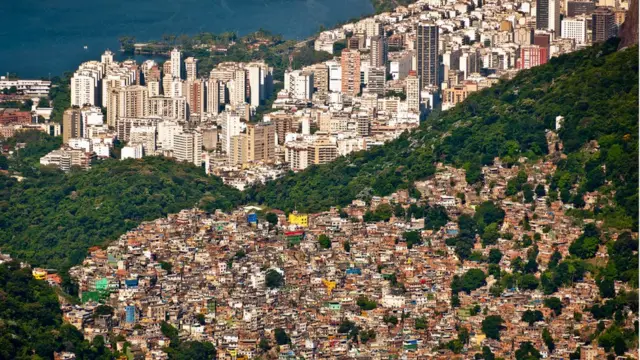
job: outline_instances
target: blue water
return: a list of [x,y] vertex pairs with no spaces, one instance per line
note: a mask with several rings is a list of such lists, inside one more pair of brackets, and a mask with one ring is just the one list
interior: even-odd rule
[[193,34],[205,31],[212,32],[234,31],[242,35],[263,28],[291,39],[301,39],[316,32],[321,25],[328,27],[351,18],[372,13],[373,9],[369,0],[0,0],[0,74],[15,73],[22,78],[35,78],[59,75],[66,71],[73,71],[81,62],[93,59],[99,60],[99,55],[107,48],[119,50],[118,37],[125,35],[135,36],[137,43],[161,38],[163,34]]

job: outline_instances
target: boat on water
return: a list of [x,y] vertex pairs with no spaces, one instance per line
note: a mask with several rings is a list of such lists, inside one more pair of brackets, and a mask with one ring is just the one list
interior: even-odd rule
[[85,50],[89,48],[88,47],[87,45],[84,45],[84,48]]

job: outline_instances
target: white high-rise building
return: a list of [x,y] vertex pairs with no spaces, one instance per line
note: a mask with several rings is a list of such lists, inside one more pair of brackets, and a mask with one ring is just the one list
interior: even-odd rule
[[85,105],[97,106],[101,105],[99,101],[98,91],[101,78],[101,74],[97,71],[85,70],[75,71],[74,75],[71,79],[70,88],[71,94],[71,105],[81,107]]
[[100,126],[104,124],[104,115],[103,115],[100,107],[88,107],[81,110],[81,118],[82,124],[81,131],[81,135],[84,139],[89,137],[89,126]]
[[561,28],[562,38],[572,39],[575,40],[576,44],[587,44],[587,23],[585,18],[567,18],[562,20]]
[[184,60],[185,64],[186,80],[189,81],[195,81],[197,77],[198,73],[197,68],[197,64],[198,60],[192,57],[189,57]]
[[183,126],[176,121],[165,120],[157,123],[157,148],[163,150],[174,150],[174,136],[183,132]]
[[[220,99],[220,90],[221,86],[224,86],[223,83],[213,78],[210,78],[207,83],[206,99],[206,109],[207,113],[215,115],[219,113],[221,104]],[[224,87],[222,91],[224,92]]]
[[221,130],[220,134],[221,148],[225,153],[229,154],[231,143],[231,137],[235,136],[240,134],[243,128],[243,125],[240,119],[240,115],[234,112],[228,111],[223,114],[223,117],[221,123]]
[[176,134],[174,137],[174,156],[177,161],[184,161],[192,163],[197,166],[201,166],[202,162],[202,149],[203,143],[202,134],[196,131],[192,132]]
[[309,71],[294,70],[285,72],[284,83],[284,89],[289,93],[292,98],[300,100],[311,100],[313,93],[313,73]]
[[106,50],[101,56],[101,62],[104,66],[105,64],[105,68],[113,63],[113,54],[110,50]]
[[265,63],[259,62],[248,64],[246,68],[248,73],[248,79],[250,91],[250,106],[256,107],[263,103],[265,99],[269,98],[271,96],[273,89],[273,69]]
[[181,78],[181,53],[178,49],[174,48],[171,52],[170,54],[171,60],[171,73],[172,77],[177,78]]
[[160,96],[160,82],[156,80],[151,80],[146,82],[146,84],[149,94],[150,97],[155,96]]
[[335,60],[331,60],[324,63],[328,66],[329,78],[329,92],[340,92],[342,84],[342,74],[341,63]]
[[236,69],[233,74],[233,79],[229,83],[230,104],[235,107],[244,104],[246,101],[246,73],[244,69]]
[[129,145],[141,144],[143,147],[144,155],[149,156],[155,154],[156,146],[156,127],[152,126],[140,126],[138,127],[132,127],[130,131],[129,138]]

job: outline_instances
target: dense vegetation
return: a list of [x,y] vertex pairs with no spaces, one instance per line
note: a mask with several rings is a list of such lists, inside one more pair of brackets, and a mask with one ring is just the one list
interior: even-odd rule
[[238,203],[239,192],[222,184],[218,178],[205,175],[203,170],[193,166],[158,157],[149,157],[139,160],[129,160],[123,161],[109,160],[101,162],[88,171],[73,171],[67,175],[53,169],[41,168],[38,175],[19,182],[9,177],[0,175],[0,250],[32,264],[62,269],[80,262],[85,257],[87,247],[103,244],[114,239],[143,221],[156,218],[198,205],[206,210],[229,209]]
[[85,341],[82,334],[74,326],[62,323],[62,314],[56,293],[46,282],[35,280],[32,275],[29,268],[21,268],[19,262],[11,262],[0,265],[0,359],[32,359],[53,358],[53,352],[68,351],[75,353],[78,359],[111,359],[115,357],[104,345],[104,338],[98,336],[92,343]]
[[[467,181],[473,183],[482,182],[480,164],[491,164],[496,156],[508,165],[516,163],[520,157],[536,159],[548,154],[545,129],[555,129],[556,116],[565,116],[564,127],[559,133],[567,159],[557,160],[558,170],[552,180],[551,190],[569,195],[568,200],[581,198],[580,194],[596,189],[610,194],[615,189],[616,208],[605,204],[589,215],[607,220],[609,225],[624,228],[637,227],[638,193],[638,113],[638,60],[637,47],[616,53],[617,40],[553,59],[546,65],[519,73],[514,79],[473,94],[463,103],[444,113],[435,112],[415,131],[403,133],[398,139],[383,146],[342,157],[329,164],[312,167],[296,174],[290,173],[275,181],[253,187],[246,192],[246,201],[261,203],[284,210],[317,211],[336,205],[345,205],[358,198],[366,199],[373,195],[387,195],[400,188],[409,188],[413,181],[433,175],[437,160],[467,169]],[[580,151],[591,140],[598,140],[599,152]],[[591,180],[598,171],[602,171],[599,182]]]

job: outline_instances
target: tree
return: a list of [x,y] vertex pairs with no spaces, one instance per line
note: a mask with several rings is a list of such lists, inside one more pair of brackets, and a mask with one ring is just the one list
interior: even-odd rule
[[265,216],[266,221],[272,226],[274,226],[278,224],[278,218],[277,214],[270,212],[268,212]]
[[344,241],[343,244],[343,248],[345,252],[349,253],[351,249],[351,246],[349,241]]
[[274,336],[275,340],[278,345],[285,345],[290,343],[291,341],[285,330],[281,328],[276,328],[274,331]]
[[484,246],[491,245],[495,244],[500,236],[500,235],[498,231],[498,224],[496,223],[492,223],[490,224],[484,228],[484,231],[481,237],[482,238],[482,242]]
[[462,277],[454,276],[454,277],[451,283],[451,288],[453,293],[456,294],[461,291],[465,291],[468,295],[472,291],[486,285],[486,274],[482,270],[478,269],[469,269]]
[[521,342],[518,350],[516,350],[515,356],[516,360],[532,360],[541,359],[541,355],[538,350],[534,348],[531,342]]
[[363,310],[367,311],[375,309],[377,307],[377,303],[376,302],[371,300],[365,296],[363,295],[362,295],[357,298],[357,305]]
[[331,248],[331,241],[327,235],[323,234],[321,234],[318,239],[319,244],[322,249],[327,249]]
[[484,360],[495,360],[495,356],[491,350],[488,346],[483,346],[482,351],[482,356]]
[[271,269],[266,272],[265,279],[265,284],[269,289],[279,288],[284,285],[284,278],[282,274],[278,271],[274,269]]
[[482,330],[485,335],[489,338],[497,340],[500,340],[500,331],[502,330],[504,321],[499,315],[490,315],[485,318],[482,322]]
[[546,195],[546,191],[544,185],[540,184],[538,184],[535,189],[535,193],[538,198],[543,197]]
[[383,317],[383,321],[388,324],[397,325],[398,321],[397,317],[392,315],[386,315]]
[[427,321],[425,317],[420,317],[415,319],[415,329],[418,330],[425,330],[427,327]]
[[533,311],[531,310],[527,310],[523,313],[522,317],[522,321],[526,322],[531,326],[536,322],[544,320],[543,313],[538,310]]
[[531,184],[527,183],[522,186],[523,195],[525,204],[526,203],[532,203],[534,194],[533,187]]
[[407,244],[407,248],[411,249],[414,245],[419,244],[423,241],[422,240],[420,233],[417,231],[410,231],[408,232],[404,232],[403,234],[403,238]]
[[499,264],[503,256],[502,252],[498,249],[491,249],[489,252],[488,258],[488,262],[491,264]]
[[542,338],[550,353],[552,353],[553,352],[555,348],[555,344],[553,338],[550,333],[548,329],[549,328],[544,328],[542,332]]
[[599,291],[602,298],[614,298],[615,296],[615,288],[614,283],[612,279],[608,277],[604,277],[598,284]]
[[264,337],[261,337],[259,343],[259,348],[264,352],[268,352],[271,348],[271,346],[268,339]]
[[549,297],[544,300],[544,305],[548,308],[552,310],[556,316],[560,315],[562,311],[563,306],[562,302],[559,298],[555,297]]

